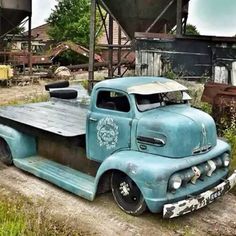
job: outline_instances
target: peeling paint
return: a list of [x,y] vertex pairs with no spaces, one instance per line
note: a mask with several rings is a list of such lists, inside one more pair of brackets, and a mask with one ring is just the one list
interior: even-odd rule
[[132,163],[128,163],[127,169],[127,173],[130,173],[134,175],[137,173],[138,166]]

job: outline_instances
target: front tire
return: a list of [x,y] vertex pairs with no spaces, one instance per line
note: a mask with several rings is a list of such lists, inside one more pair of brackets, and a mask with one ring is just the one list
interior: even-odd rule
[[0,161],[6,165],[8,165],[9,166],[13,164],[12,156],[11,153],[10,149],[8,145],[4,139],[0,138]]
[[141,215],[146,209],[146,204],[142,194],[140,190],[134,181],[128,176],[124,173],[120,172],[113,172],[111,178],[111,187],[113,196],[116,202],[121,209],[127,213],[136,216]]

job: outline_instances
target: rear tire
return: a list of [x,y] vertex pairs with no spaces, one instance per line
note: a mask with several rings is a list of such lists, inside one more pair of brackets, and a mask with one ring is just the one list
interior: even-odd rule
[[78,94],[79,93],[75,90],[71,89],[65,89],[63,90],[55,90],[48,92],[50,93],[50,97],[58,98],[63,99],[73,99],[77,98]]
[[114,199],[120,208],[127,213],[136,216],[141,215],[146,209],[146,204],[143,196],[140,190],[134,181],[128,176],[124,173],[120,172],[113,172],[111,178],[111,186],[112,192]]
[[4,139],[0,138],[0,161],[6,165],[10,166],[10,165],[14,164],[13,163],[12,155],[10,149],[8,145]]
[[56,82],[45,85],[45,90],[49,91],[50,89],[55,88],[64,88],[69,87],[69,81],[59,81],[61,82]]

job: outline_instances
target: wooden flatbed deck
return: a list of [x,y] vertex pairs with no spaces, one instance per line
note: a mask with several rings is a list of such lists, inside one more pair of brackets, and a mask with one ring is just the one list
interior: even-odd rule
[[9,106],[0,108],[0,117],[1,121],[4,120],[3,124],[5,124],[9,121],[13,121],[14,123],[21,124],[58,135],[65,137],[74,137],[84,135],[86,131],[86,118],[88,109],[88,105],[82,105],[75,101],[60,101],[62,100],[54,101],[53,100],[48,102],[38,103],[24,105],[14,106]]

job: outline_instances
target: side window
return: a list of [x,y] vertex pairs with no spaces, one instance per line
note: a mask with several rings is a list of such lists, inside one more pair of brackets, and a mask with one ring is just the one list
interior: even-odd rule
[[129,112],[130,110],[130,105],[127,96],[122,93],[117,92],[113,91],[99,91],[97,98],[96,106],[99,108],[107,109],[110,110],[114,110],[122,112]]

